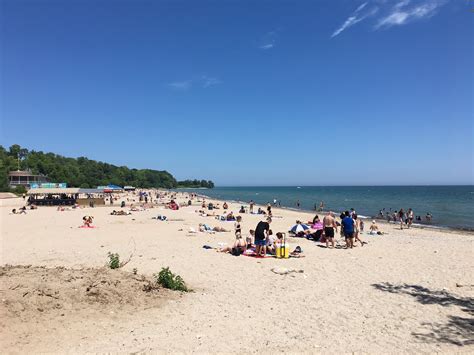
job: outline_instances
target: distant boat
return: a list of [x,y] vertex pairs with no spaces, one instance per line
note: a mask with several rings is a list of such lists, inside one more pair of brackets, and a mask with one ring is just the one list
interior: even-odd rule
[[302,188],[298,186],[297,189],[301,189]]

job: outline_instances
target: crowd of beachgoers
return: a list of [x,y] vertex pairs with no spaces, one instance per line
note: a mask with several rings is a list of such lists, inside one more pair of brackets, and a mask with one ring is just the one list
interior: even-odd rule
[[[261,257],[277,256],[282,257],[303,257],[302,249],[298,246],[292,251],[286,250],[286,237],[303,238],[320,243],[328,248],[339,248],[346,249],[353,248],[359,244],[363,246],[368,242],[362,240],[362,235],[367,228],[367,235],[373,236],[385,234],[377,222],[377,218],[383,219],[387,216],[387,222],[399,223],[401,229],[411,227],[414,220],[419,220],[421,216],[415,216],[414,211],[410,208],[405,212],[403,208],[397,211],[391,211],[380,210],[378,214],[366,229],[364,218],[360,218],[353,207],[337,215],[332,211],[324,211],[324,204],[322,200],[317,209],[318,213],[311,220],[303,221],[299,219],[295,221],[294,225],[283,231],[275,231],[271,228],[272,220],[280,217],[275,215],[272,208],[281,206],[281,202],[276,199],[264,206],[258,206],[252,199],[246,204],[241,204],[239,209],[233,212],[226,201],[210,201],[207,197],[192,193],[158,190],[142,190],[125,193],[110,193],[102,195],[106,206],[118,206],[109,215],[123,216],[161,206],[170,211],[200,206],[193,211],[202,217],[210,217],[221,221],[234,222],[233,229],[235,240],[231,247],[215,248],[207,245],[203,247],[210,249],[216,249],[220,252],[227,252],[237,256],[242,255]],[[188,234],[200,233],[233,232],[229,228],[218,226],[213,226],[208,222],[189,228]],[[242,220],[246,214],[257,215],[262,217],[255,227],[244,234],[242,227]],[[28,209],[33,210],[39,208],[23,196],[25,206],[11,210],[11,214],[26,214]],[[93,215],[83,215],[81,228],[95,228]],[[57,206],[56,210],[62,212],[86,208],[82,205],[76,204],[70,206]],[[176,219],[160,214],[152,218],[163,221],[176,221]],[[431,215],[427,214],[426,219],[431,221]],[[88,207],[95,207],[92,200]]]

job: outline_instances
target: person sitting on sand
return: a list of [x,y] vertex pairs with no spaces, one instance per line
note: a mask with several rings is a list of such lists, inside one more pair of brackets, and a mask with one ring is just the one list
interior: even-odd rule
[[234,218],[233,212],[229,212],[231,213],[227,214],[226,219],[228,221],[235,221],[235,216]]
[[246,237],[247,250],[248,249],[249,249],[253,246],[252,243],[253,238],[254,240],[255,235],[255,231],[251,229],[250,231],[249,229],[249,232],[250,236]]
[[323,233],[324,228],[323,224],[320,220],[318,216],[315,216],[311,225],[311,229],[307,231],[308,233],[309,231],[308,236],[312,236],[313,240],[318,241],[320,241],[321,237]]
[[228,205],[227,202],[224,202],[222,207],[224,210],[228,209]]
[[84,216],[83,219],[83,223],[84,227],[90,228],[92,227],[91,225],[93,221],[93,216]]
[[240,238],[242,235],[242,231],[241,224],[242,218],[241,216],[237,216],[236,219],[236,221],[234,225],[235,230],[235,234],[236,238]]
[[257,213],[257,214],[261,214],[266,215],[266,212],[259,207]]
[[168,208],[172,210],[179,210],[179,206],[173,199],[165,206]]
[[273,231],[269,230],[269,235],[267,238],[267,243],[266,248],[267,248],[266,252],[275,255],[276,253],[276,248],[281,245],[283,244],[283,239],[284,233],[278,232],[274,236],[271,232]]
[[18,214],[16,209],[12,209],[11,212],[11,214]]
[[274,247],[274,244],[276,240],[276,236],[274,235],[272,230],[270,229],[268,232],[268,234],[265,241],[266,242],[265,246],[266,245],[267,252],[269,252],[269,247]]
[[239,211],[239,213],[246,213],[244,205],[243,207],[242,205]]
[[380,231],[378,225],[377,225],[375,220],[373,220],[371,225],[369,229],[369,234],[372,235],[381,235],[384,233]]

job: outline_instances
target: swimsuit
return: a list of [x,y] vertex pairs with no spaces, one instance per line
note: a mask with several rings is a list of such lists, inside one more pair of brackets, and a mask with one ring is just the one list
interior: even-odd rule
[[324,230],[326,238],[334,238],[334,228],[332,227],[325,227]]

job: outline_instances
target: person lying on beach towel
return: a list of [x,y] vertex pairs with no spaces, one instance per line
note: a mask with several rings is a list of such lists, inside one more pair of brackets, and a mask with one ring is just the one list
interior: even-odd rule
[[112,215],[116,215],[120,216],[127,215],[131,215],[131,212],[127,212],[122,210],[118,211],[114,210],[109,214]]
[[241,237],[237,237],[232,247],[224,247],[217,250],[218,252],[222,252],[229,253],[235,256],[239,256],[246,252],[247,248],[247,244],[243,238]]
[[216,226],[217,227],[212,227],[206,224],[199,224],[199,231],[204,232],[211,232],[209,233],[216,232],[229,232],[229,231],[222,227]]
[[297,246],[293,252],[291,252],[289,256],[293,258],[300,258],[305,256],[302,254],[302,250],[300,246]]
[[194,212],[199,213],[200,216],[202,217],[206,217],[215,216],[215,215],[214,211],[212,214],[207,213],[203,210],[199,210],[198,212],[197,210]]

